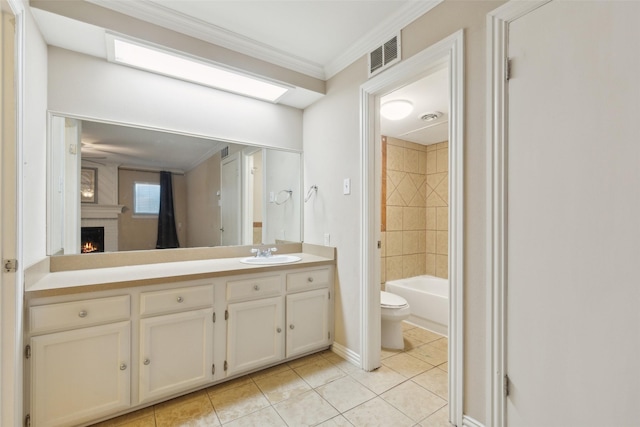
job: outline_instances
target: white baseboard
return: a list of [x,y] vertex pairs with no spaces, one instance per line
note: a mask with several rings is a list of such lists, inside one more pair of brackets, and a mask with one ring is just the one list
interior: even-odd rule
[[361,359],[360,355],[338,343],[334,342],[331,347],[332,352],[333,352],[344,359],[357,366],[361,368]]
[[484,425],[476,420],[468,416],[464,415],[463,420],[462,427],[484,427]]

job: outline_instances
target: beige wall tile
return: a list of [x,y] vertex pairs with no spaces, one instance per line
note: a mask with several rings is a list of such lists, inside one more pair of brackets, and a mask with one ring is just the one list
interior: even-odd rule
[[426,229],[429,230],[436,230],[437,228],[437,214],[436,207],[431,207],[427,206],[426,211]]
[[403,230],[403,208],[395,206],[387,206],[387,225],[386,230],[390,231]]
[[426,274],[426,253],[422,252],[416,254],[417,258],[417,268],[416,275],[422,275]]
[[426,173],[428,174],[432,174],[437,172],[437,151],[433,150],[435,151],[428,151],[426,155]]
[[419,173],[424,174],[428,173],[427,172],[427,155],[426,151],[422,151],[424,152],[420,152],[418,157],[419,161]]
[[444,278],[448,278],[448,256],[446,255],[438,255],[440,254],[436,255],[436,268],[435,275],[438,277]]
[[403,255],[403,231],[386,231],[386,257],[394,256]]
[[414,254],[412,255],[405,255],[401,258],[403,258],[403,278],[417,276],[419,271],[418,266],[418,259],[417,261],[418,255]]
[[410,254],[414,254],[418,252],[418,231],[403,231],[402,242],[402,254],[405,255]]
[[426,208],[416,207],[403,207],[403,230],[422,230],[426,229]]
[[430,253],[435,254],[436,252],[436,247],[437,235],[435,230],[426,230],[425,234],[426,236],[425,242],[426,248],[425,248],[427,253]]
[[436,253],[442,255],[448,255],[448,232],[446,231],[436,231]]
[[404,148],[395,145],[389,144],[387,146],[387,169],[389,170],[404,171]]
[[426,146],[427,148],[427,152],[428,152],[432,151],[437,150],[437,144],[430,144]]
[[434,192],[446,203],[444,204],[448,206],[448,174],[445,175],[445,176],[435,189]]
[[446,199],[442,199],[434,190],[427,198],[426,206],[431,207],[442,207],[447,206],[447,204]]
[[436,275],[436,255],[432,253],[427,253],[425,257],[425,274],[426,274],[434,276]]
[[395,280],[403,278],[402,274],[403,272],[403,265],[402,256],[395,256],[393,257],[386,257],[386,281]]
[[439,230],[448,230],[448,207],[437,207],[436,210],[436,229]]
[[417,239],[418,239],[418,245],[417,252],[422,253],[426,252],[426,230],[419,230]]
[[447,172],[448,170],[448,149],[439,149],[436,151],[437,155],[437,172]]
[[403,180],[398,184],[397,190],[403,198],[405,206],[409,205],[409,203],[417,193],[418,189],[409,175],[407,174]]
[[391,192],[392,193],[387,192],[387,206],[406,206],[406,204],[399,191],[397,189]]
[[419,153],[421,152],[411,149],[405,149],[404,154],[404,171],[412,173],[419,173],[420,169],[419,164]]

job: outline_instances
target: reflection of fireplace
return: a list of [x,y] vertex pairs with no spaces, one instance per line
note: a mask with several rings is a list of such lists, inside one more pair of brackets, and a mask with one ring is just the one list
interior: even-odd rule
[[81,227],[81,253],[104,252],[104,227]]

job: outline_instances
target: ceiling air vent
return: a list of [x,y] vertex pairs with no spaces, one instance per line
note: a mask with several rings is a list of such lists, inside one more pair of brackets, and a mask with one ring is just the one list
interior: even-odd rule
[[227,146],[221,150],[221,158],[223,159],[227,157],[228,157],[229,153],[229,147]]
[[399,61],[400,61],[400,33],[369,53],[369,77],[371,77]]

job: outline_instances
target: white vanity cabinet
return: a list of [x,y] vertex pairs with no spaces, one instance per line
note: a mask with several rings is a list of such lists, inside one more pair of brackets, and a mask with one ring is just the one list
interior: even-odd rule
[[287,274],[286,319],[287,319],[286,354],[287,358],[310,352],[316,349],[329,346],[332,342],[331,335],[331,289],[330,285],[332,277],[330,268],[322,268]]
[[276,363],[284,358],[284,348],[285,338],[284,329],[285,323],[282,275],[278,274],[264,277],[258,276],[247,279],[227,281],[227,299],[228,303],[227,314],[227,353],[226,368],[228,376]]
[[127,409],[131,406],[130,391],[131,324],[129,320],[130,306],[129,295],[106,298],[92,299],[30,307],[29,320],[33,333],[30,342],[31,375],[34,380],[31,390],[31,425],[36,426],[72,426]]
[[214,321],[214,284],[202,285],[140,293],[141,317],[139,331],[139,403],[145,403],[211,382],[213,377]]

